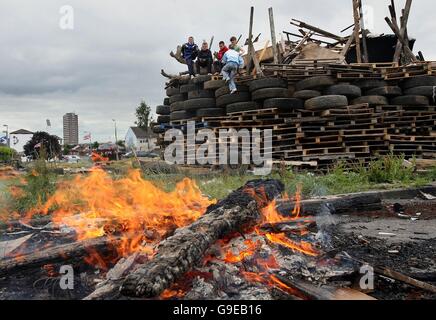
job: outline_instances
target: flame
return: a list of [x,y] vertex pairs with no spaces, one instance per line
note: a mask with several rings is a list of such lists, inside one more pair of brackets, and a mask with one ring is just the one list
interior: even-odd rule
[[[215,200],[210,200],[202,194],[193,180],[185,179],[178,184],[173,192],[165,192],[148,181],[142,179],[140,171],[131,171],[126,178],[114,180],[107,173],[100,169],[94,169],[89,176],[78,176],[73,180],[60,183],[55,193],[49,198],[47,202],[30,211],[26,217],[27,222],[35,214],[52,214],[52,221],[58,225],[65,225],[73,229],[77,234],[78,241],[106,236],[111,240],[111,244],[115,246],[118,253],[118,258],[125,257],[134,252],[153,253],[150,244],[157,243],[177,228],[185,226],[193,222],[203,215],[209,205],[215,204]],[[94,264],[104,267],[104,260],[95,252],[87,259]]]
[[255,242],[251,240],[245,240],[244,243],[247,247],[246,251],[241,251],[239,254],[235,255],[231,250],[227,251],[226,255],[225,256],[224,261],[230,263],[237,263],[243,261],[249,257],[253,256],[256,253],[257,249],[260,245],[260,241],[256,242]]
[[305,254],[311,256],[317,256],[319,253],[313,248],[311,244],[306,242],[302,241],[299,243],[293,241],[287,237],[284,233],[280,234],[274,234],[268,233],[265,235],[268,240],[273,243],[278,244],[294,251],[297,251]]
[[109,160],[109,158],[108,157],[104,157],[101,155],[95,152],[92,152],[91,156],[91,160],[94,162],[108,162]]

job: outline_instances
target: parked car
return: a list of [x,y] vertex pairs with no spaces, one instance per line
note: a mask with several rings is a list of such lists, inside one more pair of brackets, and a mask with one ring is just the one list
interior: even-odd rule
[[67,155],[63,157],[66,162],[69,163],[77,163],[81,161],[81,158],[79,156],[75,155]]
[[[141,158],[159,158],[159,155],[154,152],[138,151],[136,153],[136,157]],[[124,158],[131,158],[135,157],[135,156],[134,152],[129,152],[124,155]]]

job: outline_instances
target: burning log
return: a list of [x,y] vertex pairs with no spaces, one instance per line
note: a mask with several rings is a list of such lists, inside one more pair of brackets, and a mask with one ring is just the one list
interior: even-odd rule
[[67,244],[50,248],[40,251],[36,251],[30,254],[8,259],[0,262],[0,276],[9,275],[26,270],[30,268],[36,268],[48,264],[62,262],[67,260],[70,262],[73,260],[81,260],[92,250],[103,252],[110,250],[111,244],[115,244],[117,241],[121,241],[121,239],[109,239],[105,237]]
[[239,231],[246,227],[252,226],[259,221],[261,214],[260,210],[283,192],[284,187],[281,182],[274,180],[258,180],[247,183],[244,187],[232,193],[225,199],[210,207],[205,215],[189,226],[178,230],[174,235],[161,243],[153,260],[141,266],[126,278],[121,288],[121,293],[126,296],[141,297],[155,297],[159,295],[193,267],[201,261],[208,248],[218,240],[232,233]]
[[267,223],[261,226],[260,230],[264,232],[275,233],[285,233],[290,232],[303,231],[311,228],[315,226],[316,226],[316,221],[311,219],[305,218],[301,218],[299,219],[295,219],[291,221],[276,223]]

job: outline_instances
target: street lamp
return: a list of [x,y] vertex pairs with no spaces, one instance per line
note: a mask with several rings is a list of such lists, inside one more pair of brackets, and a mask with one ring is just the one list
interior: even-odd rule
[[117,124],[116,119],[112,119],[112,120],[114,123],[115,136],[115,140],[116,156],[116,160],[119,161],[119,157],[118,146],[117,141],[118,143],[117,128]]

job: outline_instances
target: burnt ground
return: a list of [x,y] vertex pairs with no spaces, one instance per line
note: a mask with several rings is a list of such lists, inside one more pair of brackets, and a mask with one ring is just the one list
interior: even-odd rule
[[[279,260],[286,268],[287,274],[311,281],[316,285],[351,286],[357,287],[360,276],[356,271],[360,265],[356,260],[363,261],[372,266],[387,267],[419,280],[436,285],[436,201],[414,199],[412,200],[386,200],[382,210],[367,212],[351,212],[347,214],[322,216],[317,219],[317,227],[308,235],[306,240],[313,243],[320,238],[323,255],[314,260],[297,254],[289,250],[280,250]],[[82,299],[92,292],[98,283],[106,277],[105,272],[80,262],[67,261],[74,266],[75,273],[74,290],[61,290],[59,286],[60,276],[56,272],[63,263],[37,267],[11,275],[0,276],[0,299],[29,299],[33,300],[50,299]],[[202,268],[191,274],[193,285],[184,299],[288,299],[292,297],[274,289],[246,282],[239,274],[240,265],[230,265],[220,261],[215,261],[206,268]],[[436,295],[376,274],[375,281],[375,289],[366,293],[378,299],[391,300],[436,299]],[[37,233],[25,248],[27,252],[36,250],[51,240],[58,244],[73,241],[64,235],[51,235],[32,231]],[[244,236],[232,240],[236,253],[243,247]],[[270,255],[271,250],[267,243],[263,242],[260,254]],[[0,239],[4,241],[20,236],[1,234]],[[335,273],[344,274],[336,279]],[[400,216],[393,208],[400,209]],[[330,259],[335,263],[327,263]]]
[[[334,218],[335,224],[328,227],[331,238],[331,246],[336,252],[344,251],[355,259],[365,262],[373,266],[386,267],[417,279],[436,285],[436,201],[404,200],[402,201],[390,201],[384,204],[387,210],[344,216],[338,216]],[[368,294],[379,299],[436,299],[436,295],[427,293],[400,282],[389,279],[382,276],[376,276],[375,283],[375,290]],[[400,204],[405,215],[409,215],[412,218],[399,217],[393,210],[393,204]]]

